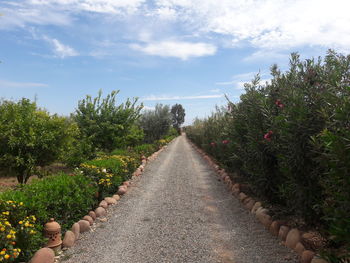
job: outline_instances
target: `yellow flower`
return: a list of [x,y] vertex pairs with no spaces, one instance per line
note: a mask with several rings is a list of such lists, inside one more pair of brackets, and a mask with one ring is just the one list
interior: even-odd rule
[[5,237],[8,239],[11,239],[12,237],[13,236],[9,234]]
[[24,227],[28,227],[30,225],[28,221],[26,221],[24,225],[26,226]]
[[37,232],[33,230],[32,231],[31,229],[30,234],[35,234]]
[[4,255],[6,252],[5,251],[1,251],[0,254],[0,255]]
[[2,226],[0,229],[1,232],[4,232],[5,230],[4,226],[3,228]]
[[22,223],[23,225],[23,221],[22,221],[17,222],[21,225]]
[[7,254],[3,257],[6,259],[9,259],[10,257],[11,256]]
[[18,203],[22,206],[23,204],[23,202]]

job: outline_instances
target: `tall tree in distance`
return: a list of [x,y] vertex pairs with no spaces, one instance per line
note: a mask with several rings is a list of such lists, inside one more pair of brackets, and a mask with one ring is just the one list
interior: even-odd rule
[[185,110],[182,106],[181,104],[174,104],[171,109],[172,119],[172,123],[174,128],[178,130],[179,134],[180,132],[180,128],[182,123],[183,125],[185,118]]
[[144,132],[145,136],[145,141],[148,143],[152,143],[156,140],[158,140],[168,133],[171,126],[172,120],[172,116],[170,112],[170,107],[167,105],[157,104],[154,110],[148,110],[143,113],[140,120],[140,125]]

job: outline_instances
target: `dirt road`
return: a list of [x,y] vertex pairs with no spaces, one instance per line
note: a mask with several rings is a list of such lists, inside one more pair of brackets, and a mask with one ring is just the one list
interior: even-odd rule
[[276,238],[272,237],[256,219],[244,209],[240,203],[231,195],[223,184],[214,176],[214,172],[190,145],[183,135],[174,141],[159,155],[158,159],[147,165],[144,174],[135,180],[126,195],[113,207],[109,209],[108,222],[100,224],[95,231],[83,235],[82,239],[78,241],[74,248],[68,250],[64,258],[66,263],[163,263],[167,262],[172,263],[178,262],[209,263],[219,262],[232,263],[271,263],[296,262],[294,253],[280,244]]

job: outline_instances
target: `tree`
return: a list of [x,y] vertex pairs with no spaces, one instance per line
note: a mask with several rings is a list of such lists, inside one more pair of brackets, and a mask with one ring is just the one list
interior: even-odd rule
[[78,102],[78,107],[73,117],[77,123],[82,134],[89,140],[90,140],[93,146],[97,150],[104,150],[111,151],[118,147],[122,147],[120,144],[121,140],[120,139],[128,135],[133,126],[140,116],[140,112],[143,106],[142,105],[136,106],[137,99],[129,100],[128,98],[126,102],[116,106],[116,97],[119,91],[113,91],[104,98],[102,98],[102,91],[100,90],[96,98],[93,98],[87,94],[86,98]]
[[66,129],[66,118],[55,115],[51,115],[44,110],[38,109],[35,102],[32,102],[28,99],[24,98],[18,102],[6,101],[0,101],[0,166],[2,170],[17,177],[19,183],[26,183],[30,176],[35,172],[37,167],[48,165],[57,159],[69,136]]
[[171,125],[171,120],[172,122],[171,116],[170,109],[168,105],[157,104],[154,110],[149,110],[144,112],[140,120],[140,125],[144,131],[145,135],[145,142],[151,143],[159,139],[163,136],[167,134]]
[[182,123],[183,125],[185,118],[185,110],[182,106],[181,104],[176,104],[172,106],[171,111],[172,117],[172,121],[173,127],[179,131],[181,126]]

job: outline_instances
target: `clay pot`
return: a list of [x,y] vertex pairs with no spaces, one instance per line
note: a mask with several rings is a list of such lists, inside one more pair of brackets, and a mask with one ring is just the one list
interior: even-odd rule
[[45,237],[49,238],[48,239],[48,244],[47,242],[46,247],[53,248],[59,247],[62,243],[61,236],[61,226],[56,222],[55,222],[54,218],[51,218],[49,222],[45,224],[44,229]]

